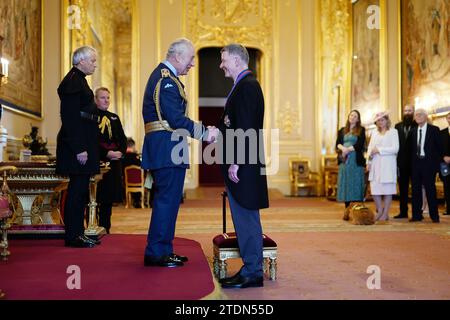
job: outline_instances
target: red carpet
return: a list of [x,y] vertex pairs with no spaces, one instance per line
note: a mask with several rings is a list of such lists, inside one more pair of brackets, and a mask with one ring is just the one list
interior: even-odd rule
[[[175,239],[174,248],[176,253],[188,256],[190,260],[184,267],[176,268],[143,267],[143,260],[144,250],[146,243],[146,236],[140,235],[110,235],[102,238],[102,244],[93,249],[64,248],[62,240],[18,240],[10,241],[11,256],[8,262],[0,262],[0,287],[6,294],[6,299],[11,300],[194,300],[203,298],[213,292],[214,285],[210,268],[199,243],[194,241],[180,238]],[[67,285],[67,280],[73,273],[67,275],[67,268],[72,265],[78,265],[81,270],[81,290],[68,290]]]

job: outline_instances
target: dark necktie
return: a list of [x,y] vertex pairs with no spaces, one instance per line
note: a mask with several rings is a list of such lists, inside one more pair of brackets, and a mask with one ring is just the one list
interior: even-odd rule
[[405,126],[404,129],[405,138],[409,137],[408,136],[408,132],[409,134],[410,127]]
[[417,155],[420,159],[421,157],[421,152],[422,136],[422,129],[419,129],[419,140],[417,148],[418,149],[417,151]]

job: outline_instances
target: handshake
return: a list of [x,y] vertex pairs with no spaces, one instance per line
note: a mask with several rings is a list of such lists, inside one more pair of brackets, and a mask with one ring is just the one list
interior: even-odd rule
[[208,126],[207,129],[207,135],[205,141],[210,144],[216,142],[220,133],[219,129],[214,126]]

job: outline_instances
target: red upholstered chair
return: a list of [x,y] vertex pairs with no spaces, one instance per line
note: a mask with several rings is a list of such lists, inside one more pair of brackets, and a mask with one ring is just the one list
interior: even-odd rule
[[126,166],[125,170],[125,186],[126,204],[126,208],[130,208],[131,204],[132,204],[131,193],[141,193],[141,207],[144,208],[144,197],[145,193],[144,182],[145,182],[144,175],[144,170],[140,169],[142,168],[136,165]]
[[[226,260],[232,258],[240,258],[239,248],[236,233],[226,233],[226,202],[227,192],[222,192],[223,202],[223,233],[213,238],[213,250],[214,260],[213,264],[214,268],[214,273],[217,278],[222,279],[227,276],[227,264]],[[270,280],[276,280],[277,274],[277,246],[276,242],[263,233],[263,269],[265,273],[268,271]]]

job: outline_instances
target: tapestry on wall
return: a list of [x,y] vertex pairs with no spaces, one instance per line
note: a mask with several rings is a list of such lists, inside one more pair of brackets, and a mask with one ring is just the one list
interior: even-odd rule
[[402,58],[402,94],[403,104],[413,104],[417,107],[422,107],[434,112],[444,111],[450,108],[450,2],[446,0],[401,0],[401,20]]
[[41,52],[42,40],[41,30],[42,30],[41,0],[2,0],[0,3],[0,35],[3,39],[1,46],[2,56],[10,61],[8,83],[0,86],[0,103],[7,108],[33,115],[33,116],[42,117],[41,100],[41,62],[42,56]]
[[368,16],[367,11],[370,6],[380,6],[380,0],[360,0],[353,4],[353,51],[352,74],[352,108],[360,111],[363,123],[369,122],[375,112],[383,109],[380,103],[380,30],[368,27]]

